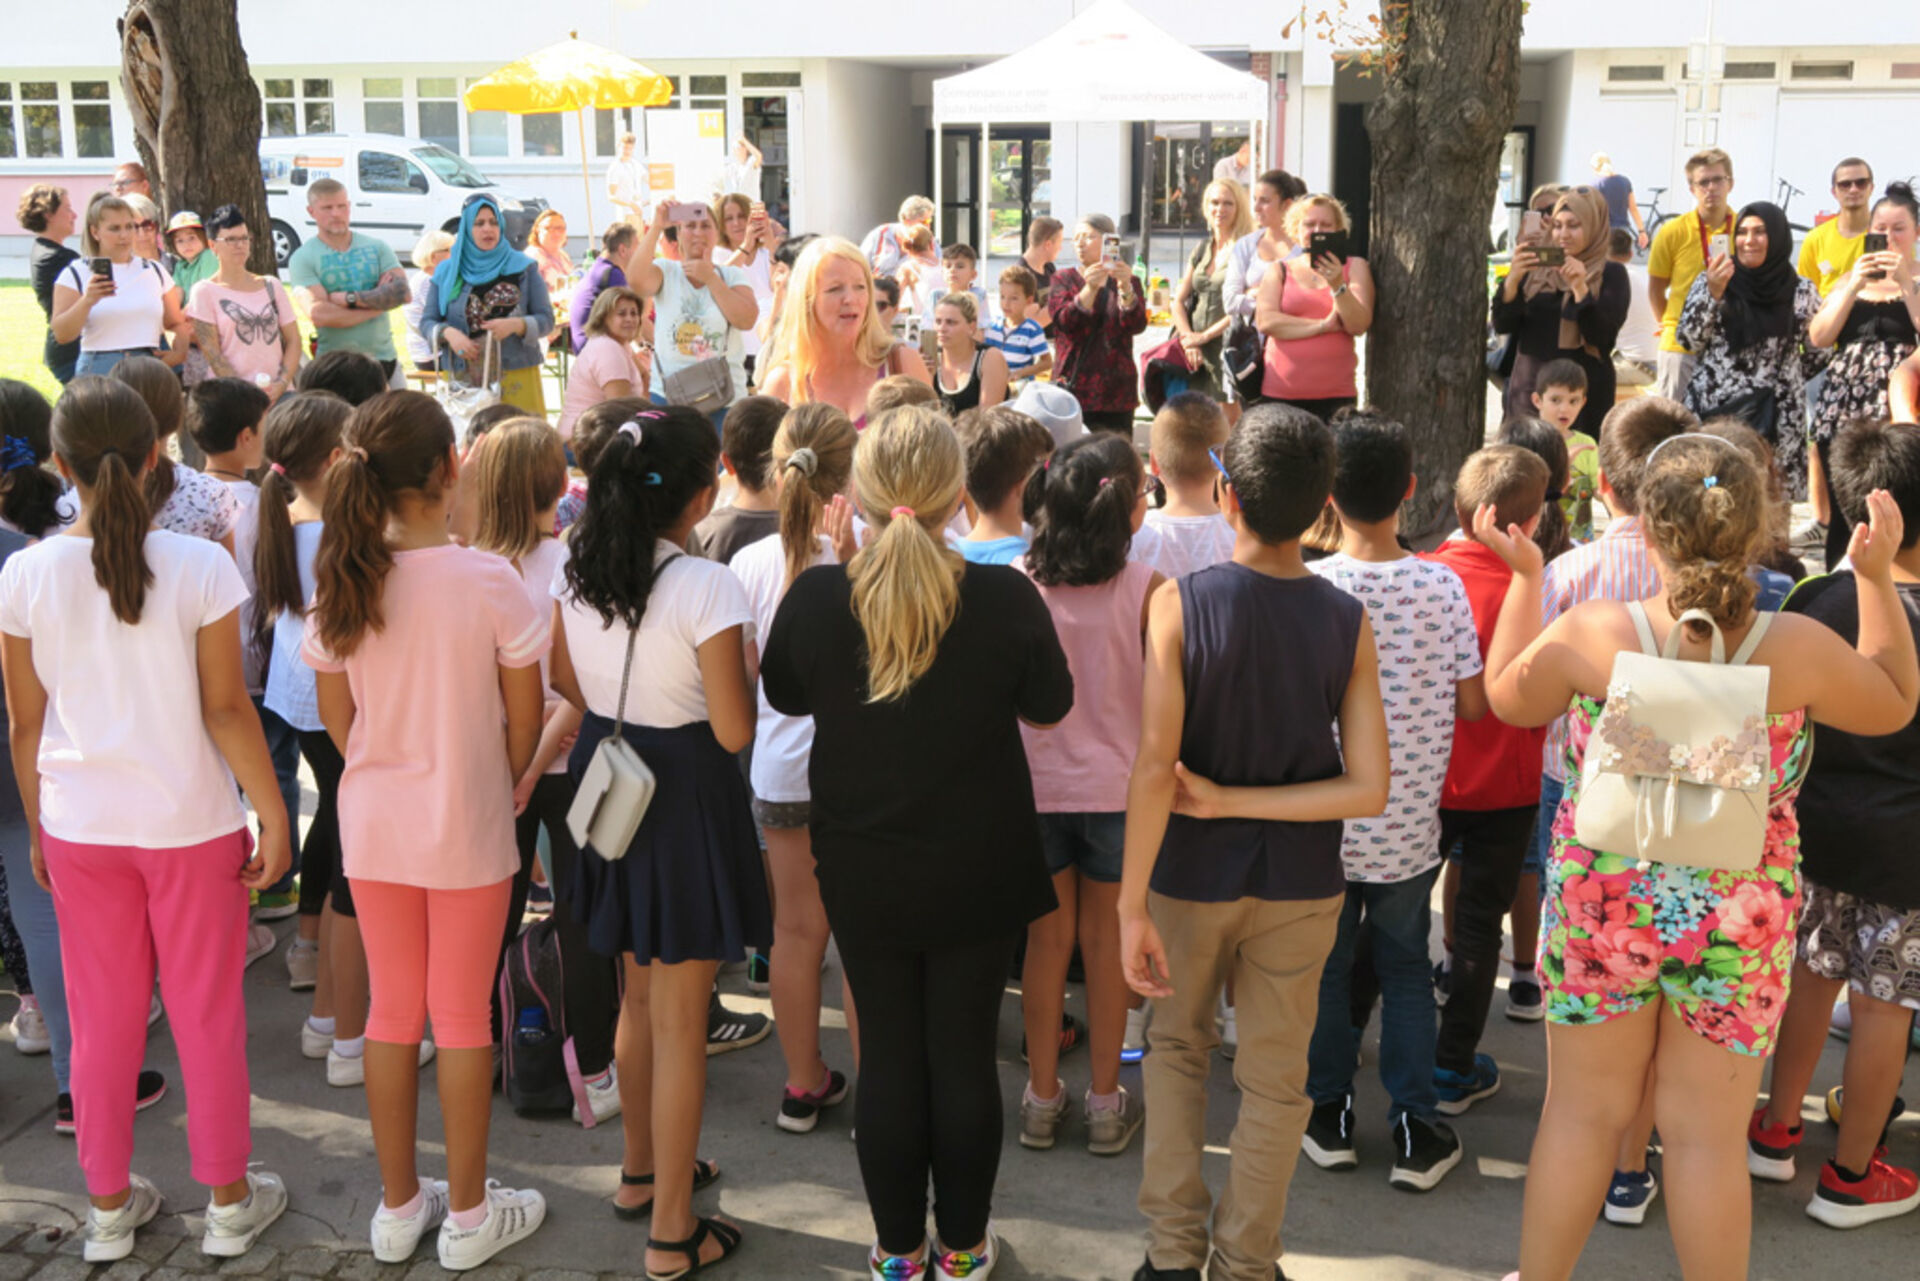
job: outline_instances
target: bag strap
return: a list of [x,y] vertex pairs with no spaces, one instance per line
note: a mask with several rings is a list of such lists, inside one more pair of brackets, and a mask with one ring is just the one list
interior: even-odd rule
[[[623,668],[619,699],[617,706],[613,733],[610,737],[621,738],[624,725],[624,713],[637,637],[637,626],[630,627]],[[685,554],[676,550],[656,566],[654,577],[656,582],[667,565]]]
[[1775,616],[1771,611],[1757,611],[1755,620],[1747,636],[1737,651],[1728,661],[1730,665],[1746,665],[1770,627]]
[[1662,658],[1678,659],[1678,653],[1685,622],[1696,621],[1706,624],[1711,630],[1710,661],[1715,664],[1725,664],[1727,660],[1724,636],[1717,622],[1705,611],[1697,608],[1687,610],[1677,617],[1661,652]]
[[1628,604],[1627,608],[1635,628],[1642,652],[1652,656],[1661,656],[1661,649],[1651,628],[1643,603],[1636,601]]

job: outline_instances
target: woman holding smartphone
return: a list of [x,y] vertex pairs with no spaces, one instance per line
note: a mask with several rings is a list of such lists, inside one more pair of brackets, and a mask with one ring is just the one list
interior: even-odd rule
[[1347,256],[1343,242],[1352,225],[1343,203],[1324,192],[1295,200],[1287,215],[1286,234],[1296,250],[1265,275],[1258,289],[1254,323],[1265,339],[1262,398],[1294,405],[1328,421],[1336,410],[1357,403],[1355,339],[1371,326],[1375,293],[1369,266],[1362,258]]
[[[182,308],[180,291],[159,262],[135,255],[137,217],[127,201],[106,192],[96,194],[88,205],[82,233],[83,257],[65,266],[54,284],[51,329],[56,342],[80,341],[75,375],[106,374],[121,360],[134,355],[155,356],[175,368],[184,362],[193,334]],[[165,332],[176,335],[170,351],[161,349]]]
[[[736,190],[722,196],[712,210],[718,238],[713,254],[715,265],[736,267],[744,272],[761,316],[766,315],[774,300],[771,250],[785,238],[785,230],[770,220],[762,203]],[[751,385],[762,341],[757,323],[740,331],[740,349],[743,355],[743,386]]]
[[[1914,256],[1920,205],[1908,183],[1893,182],[1873,209],[1860,257],[1808,326],[1810,345],[1835,351],[1813,418],[1812,435],[1824,478],[1826,457],[1835,434],[1857,417],[1883,418],[1889,413],[1888,390],[1892,371],[1913,355],[1920,342],[1920,281],[1916,280]],[[1850,524],[1835,504],[1826,537],[1826,561],[1830,568],[1846,553]]]
[[1054,322],[1055,360],[1054,382],[1072,393],[1080,403],[1084,423],[1089,431],[1107,430],[1131,436],[1134,411],[1138,404],[1138,371],[1132,341],[1148,324],[1143,286],[1121,259],[1115,224],[1106,214],[1090,213],[1081,217],[1071,236],[1078,264],[1057,269],[1047,303]]

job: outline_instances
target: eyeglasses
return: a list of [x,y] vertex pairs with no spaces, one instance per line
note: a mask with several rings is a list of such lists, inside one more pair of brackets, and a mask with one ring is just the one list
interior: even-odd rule
[[1715,175],[1692,180],[1689,185],[1696,189],[1705,189],[1729,186],[1732,179],[1724,176]]
[[134,231],[147,232],[155,230],[157,226],[157,222],[150,220],[140,220],[133,224]]
[[214,239],[214,243],[238,246],[251,245],[251,235],[242,234],[230,236],[219,236]]
[[1833,186],[1839,190],[1853,190],[1860,189],[1871,190],[1873,185],[1873,178],[1863,178],[1836,180]]

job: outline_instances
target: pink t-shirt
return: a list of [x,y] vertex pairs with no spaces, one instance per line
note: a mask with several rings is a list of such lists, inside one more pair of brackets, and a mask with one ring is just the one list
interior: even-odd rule
[[[1309,338],[1284,340],[1269,338],[1264,342],[1263,396],[1292,400],[1346,399],[1356,397],[1357,355],[1354,336],[1341,329]],[[1283,266],[1279,268],[1282,313],[1302,319],[1323,320],[1333,312],[1334,303],[1331,291],[1304,287]]]
[[333,657],[318,641],[315,615],[309,613],[303,655],[317,673],[346,673],[356,707],[339,790],[340,835],[345,872],[350,877],[436,889],[478,888],[506,880],[518,866],[499,668],[537,665],[550,648],[549,619],[533,607],[521,577],[509,561],[486,552],[451,546],[398,551],[382,592],[383,630],[368,633],[344,662]]
[[646,382],[629,350],[616,340],[605,335],[597,335],[588,341],[574,361],[569,377],[557,429],[563,440],[570,440],[575,419],[589,408],[608,398],[606,383],[627,380],[630,395],[646,395]]
[[[1126,810],[1128,778],[1141,731],[1144,665],[1142,627],[1143,605],[1155,570],[1151,564],[1134,561],[1105,584],[1077,587],[1036,585],[1048,607],[1074,680],[1074,707],[1058,725],[1042,731],[1021,724],[1038,813],[1112,813]],[[1029,574],[1024,558],[1015,565]]]
[[246,292],[231,289],[210,278],[196,284],[185,308],[189,318],[214,325],[219,335],[220,351],[240,379],[253,382],[263,373],[269,382],[280,377],[285,367],[282,327],[295,321],[295,313],[278,279],[267,276],[264,289]]

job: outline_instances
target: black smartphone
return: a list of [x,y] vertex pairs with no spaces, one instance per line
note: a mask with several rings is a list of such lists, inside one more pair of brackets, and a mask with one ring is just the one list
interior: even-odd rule
[[1349,255],[1348,240],[1345,232],[1312,232],[1309,238],[1309,262],[1323,255],[1331,254],[1344,263]]
[[[1888,249],[1888,239],[1886,234],[1868,232],[1863,235],[1862,244],[1862,254],[1870,254],[1884,252]],[[1865,274],[1864,278],[1871,280],[1884,279],[1885,271],[1875,270]]]
[[111,259],[107,257],[95,257],[90,260],[90,271],[93,276],[100,277],[112,277],[112,266]]
[[1545,266],[1557,267],[1564,264],[1566,255],[1563,247],[1552,245],[1542,245],[1536,247],[1533,251],[1539,264]]

